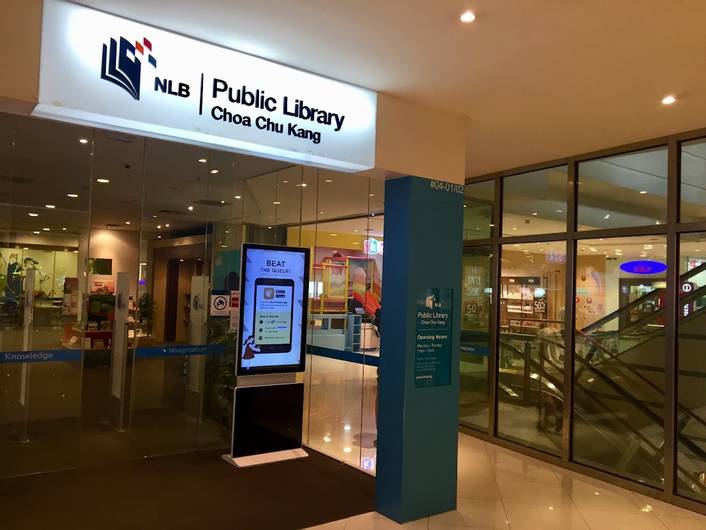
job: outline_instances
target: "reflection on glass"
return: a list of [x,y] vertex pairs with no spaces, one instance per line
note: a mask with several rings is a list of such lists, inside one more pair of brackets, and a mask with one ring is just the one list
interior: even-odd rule
[[566,232],[566,208],[568,177],[568,170],[567,165],[520,174],[505,178],[503,182],[503,227],[502,232],[504,236],[517,236]]
[[493,233],[493,213],[495,201],[495,180],[468,184],[465,187],[464,198],[464,213],[463,236],[464,240],[486,239],[491,237]]
[[666,241],[663,235],[579,241],[576,275],[576,293],[575,354],[573,456],[578,461],[628,478],[659,486],[663,478],[663,419],[664,395],[666,272]]
[[667,201],[667,148],[665,147],[582,162],[578,166],[578,229],[583,230],[660,225],[666,221]]
[[681,144],[681,204],[680,221],[685,222],[697,222],[706,220],[706,139],[695,140]]
[[469,247],[464,250],[462,280],[462,314],[460,366],[459,412],[461,423],[488,432],[489,410],[488,377],[490,349],[490,324],[492,316],[492,283],[491,279],[492,257],[490,247],[473,248]]
[[677,451],[677,492],[702,502],[706,501],[706,358],[703,354],[706,350],[706,327],[704,319],[706,312],[706,233],[685,234],[681,237],[680,256],[680,274],[678,340],[678,407],[676,419]]
[[564,336],[566,245],[563,241],[538,243],[503,245],[501,256],[498,391],[498,434],[511,440],[554,454],[560,454],[563,411],[563,376],[565,353]]

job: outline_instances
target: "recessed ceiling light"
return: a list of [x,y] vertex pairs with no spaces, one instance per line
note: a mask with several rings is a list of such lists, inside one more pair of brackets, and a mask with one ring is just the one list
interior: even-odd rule
[[188,211],[192,211],[194,210],[194,206],[190,205],[187,208]]
[[239,195],[237,195],[233,197],[237,200],[240,200],[241,198],[241,196]]
[[219,170],[217,169],[213,169],[209,172],[212,174],[216,174],[219,173]]
[[220,203],[220,204],[224,204],[227,202],[225,200],[221,200]]
[[110,181],[109,179],[103,178],[98,178],[95,180],[99,183],[109,183]]
[[296,187],[307,187],[307,183],[298,183],[300,184],[296,184]]
[[66,227],[62,227],[62,231],[66,231],[68,229]]
[[530,215],[534,216],[538,216],[538,212],[534,212]]
[[322,215],[326,212],[323,211],[320,211],[319,214]]
[[68,192],[67,197],[72,198],[77,198],[80,196],[77,194],[73,193],[69,193]]
[[54,209],[55,207],[55,205],[51,204],[47,204],[44,206],[48,209]]
[[153,218],[155,219],[159,217],[156,215],[152,215],[152,219]]
[[476,15],[470,10],[467,10],[461,14],[459,18],[462,23],[467,23],[465,24],[471,23],[476,19]]
[[33,231],[33,234],[37,235],[40,234],[40,231]]
[[352,452],[352,448],[347,446],[343,448],[344,453],[350,453]]
[[207,159],[205,158],[201,158],[197,160],[200,163],[206,163],[207,161]]
[[82,144],[86,144],[88,143],[88,139],[84,138],[80,138],[79,141]]
[[605,218],[606,220],[610,218],[611,216],[611,214],[605,214],[604,216],[604,220]]
[[268,229],[272,229],[272,226],[267,226]]
[[179,259],[180,262],[184,262],[184,259]]
[[368,197],[369,195],[369,197],[373,197],[376,195],[373,193],[369,193]]
[[42,228],[43,231],[50,231],[50,228],[46,227]]
[[323,182],[327,183],[331,183],[334,181],[331,179],[325,179],[325,181]]
[[157,238],[160,239],[163,237],[160,235],[158,235]]
[[129,221],[125,221],[126,226],[127,225],[129,225],[132,223]]
[[161,225],[157,225],[157,229],[161,229],[163,227]]
[[338,235],[335,233],[331,233],[330,236],[335,237]]
[[275,205],[279,205],[282,203],[279,201],[273,201],[273,204]]
[[31,212],[27,214],[29,215],[27,216],[34,217],[38,217],[39,214],[32,212]]
[[168,224],[167,222],[164,226],[167,228],[171,227],[170,226],[169,222]]
[[677,98],[673,95],[668,95],[664,97],[663,97],[661,101],[662,105],[671,105],[675,103]]
[[287,180],[282,180],[281,182],[282,184],[286,184],[290,182]]
[[23,250],[29,250],[29,248],[27,247],[23,247]]
[[639,194],[643,195],[649,193],[645,190],[641,190],[640,192],[639,190]]

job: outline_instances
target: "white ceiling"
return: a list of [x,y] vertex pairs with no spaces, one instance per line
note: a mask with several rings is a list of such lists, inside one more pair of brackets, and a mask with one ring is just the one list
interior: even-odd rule
[[[467,174],[471,176],[706,126],[706,40],[703,32],[706,19],[706,2],[695,0],[384,0],[256,0],[234,2],[225,0],[173,0],[167,4],[160,0],[79,0],[88,5],[410,100],[470,118]],[[469,7],[477,13],[476,23],[461,25],[457,15]],[[667,109],[659,100],[669,92],[678,95],[678,103]]]

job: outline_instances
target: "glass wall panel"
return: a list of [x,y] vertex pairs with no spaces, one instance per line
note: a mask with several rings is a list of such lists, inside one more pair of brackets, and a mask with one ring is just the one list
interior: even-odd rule
[[579,163],[578,169],[578,230],[584,230],[658,225],[666,223],[667,207],[667,147],[613,156]]
[[560,454],[563,410],[563,374],[565,354],[564,330],[566,242],[543,242],[537,243],[503,245],[501,254],[498,391],[498,434],[503,437],[553,454]]
[[678,407],[676,419],[677,449],[676,483],[678,493],[702,502],[706,502],[706,355],[706,322],[704,318],[706,311],[706,233],[682,234],[679,260],[680,272],[678,340]]
[[13,476],[76,467],[80,462],[79,441],[82,417],[82,379],[85,339],[81,323],[86,314],[85,299],[91,177],[92,131],[79,127],[0,114],[0,323],[0,380],[0,477]]
[[655,486],[661,486],[663,478],[663,430],[665,343],[666,263],[667,248],[665,236],[611,238],[579,241],[576,274],[574,381],[574,403],[573,456],[576,461]]
[[487,431],[489,426],[489,395],[488,391],[489,361],[491,348],[490,333],[490,323],[493,316],[492,304],[492,251],[490,247],[465,247],[463,256],[462,289],[462,318],[461,333],[459,411],[461,424]]
[[566,209],[568,178],[568,166],[560,166],[507,177],[503,181],[503,217],[502,232],[503,236],[517,236],[566,232]]
[[681,144],[681,204],[680,221],[685,222],[702,222],[706,220],[706,140],[701,139]]
[[493,216],[495,201],[495,180],[482,182],[466,184],[465,188],[464,199],[464,215],[463,236],[464,240],[488,239],[494,234]]

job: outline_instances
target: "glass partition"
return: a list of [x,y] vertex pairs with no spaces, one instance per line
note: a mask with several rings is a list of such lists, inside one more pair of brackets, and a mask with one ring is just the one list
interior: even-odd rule
[[491,349],[490,326],[493,317],[492,294],[492,265],[493,259],[492,250],[488,247],[467,247],[464,251],[463,262],[461,319],[459,413],[461,423],[487,432],[489,425],[489,362]]
[[664,402],[666,271],[666,240],[664,236],[646,236],[579,241],[576,275],[573,456],[578,461],[653,485],[660,485],[663,477],[662,464],[664,439],[663,418]]
[[565,232],[567,215],[566,208],[568,180],[567,174],[568,170],[567,166],[559,166],[555,168],[550,168],[511,176],[503,179],[503,193],[502,232],[503,236],[516,236]]
[[660,225],[666,223],[667,199],[667,148],[660,148],[612,156],[578,163],[578,229],[583,230]]
[[677,460],[676,473],[678,493],[702,502],[706,501],[706,390],[706,359],[704,355],[706,348],[706,329],[704,318],[706,311],[706,233],[694,233],[681,235],[679,263],[680,271],[678,341],[678,403],[676,419],[677,441]]
[[464,195],[464,203],[463,240],[486,239],[492,236],[494,232],[493,219],[495,200],[495,180],[466,184]]
[[680,218],[681,222],[702,222],[706,220],[706,140],[700,139],[681,144],[681,199]]
[[564,333],[566,242],[542,242],[537,243],[502,245],[501,256],[498,384],[498,435],[553,454],[560,454],[562,425],[564,411],[563,390],[563,368],[565,360],[565,344]]

